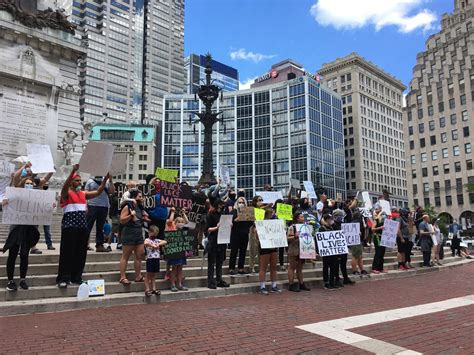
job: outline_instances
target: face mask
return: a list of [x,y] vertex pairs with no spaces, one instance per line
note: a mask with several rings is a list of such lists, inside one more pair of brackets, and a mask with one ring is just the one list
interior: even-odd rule
[[332,220],[331,219],[328,223],[330,227],[331,226],[334,225],[334,221]]
[[244,207],[246,205],[243,203],[238,203],[239,208],[240,207]]
[[236,195],[234,194],[230,194],[229,197],[230,199],[234,200],[236,197]]
[[75,190],[77,192],[81,191],[82,190],[80,185],[76,187]]
[[25,184],[24,187],[26,189],[33,189],[33,185],[31,184]]

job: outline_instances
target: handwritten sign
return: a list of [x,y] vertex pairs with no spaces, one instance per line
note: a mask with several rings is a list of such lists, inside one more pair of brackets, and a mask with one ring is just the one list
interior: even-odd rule
[[315,241],[312,234],[313,230],[312,226],[307,224],[296,224],[295,226],[299,241],[299,248],[300,246],[299,257],[301,259],[316,259],[316,250]]
[[391,207],[389,201],[383,200],[379,200],[378,202],[381,206],[382,207],[382,211],[388,215],[389,217],[391,214]]
[[11,181],[11,175],[14,171],[14,164],[11,163],[6,160],[0,160],[0,201],[3,200],[5,194],[6,188],[10,185]]
[[346,238],[347,244],[349,246],[356,245],[360,245],[360,224],[358,223],[341,223],[341,228]]
[[114,152],[114,146],[111,144],[107,144],[91,141],[89,141],[80,159],[79,163],[81,172],[88,173],[95,176],[104,176],[108,173],[111,166],[113,156]]
[[275,203],[276,200],[281,199],[282,201],[283,197],[282,192],[280,191],[257,191],[256,194],[256,196],[261,196],[263,200],[264,203]]
[[312,199],[317,199],[317,196],[315,192],[313,183],[310,181],[303,181],[303,183],[305,190],[308,194],[308,197]]
[[230,175],[230,171],[228,167],[223,165],[221,165],[219,169],[219,174],[221,179],[224,184],[229,185],[231,184]]
[[384,228],[382,232],[381,240],[380,245],[383,246],[390,248],[396,248],[396,241],[399,227],[399,223],[400,222],[392,220],[386,219],[384,221]]
[[33,173],[44,173],[55,172],[54,162],[49,145],[35,144],[26,144],[28,159],[31,164],[31,169]]
[[191,210],[192,206],[192,189],[189,185],[185,184],[167,182],[162,180],[161,183],[160,198],[161,196],[161,204],[165,206],[186,209]]
[[194,225],[202,223],[206,214],[206,208],[205,204],[206,200],[206,196],[203,194],[198,193],[194,193],[192,196],[192,205],[191,210],[188,214],[188,219],[190,223],[190,224],[194,224]]
[[318,246],[319,253],[322,257],[335,255],[346,254],[348,253],[348,249],[346,239],[343,232],[338,230],[339,231],[334,231],[320,232],[316,233],[316,239]]
[[111,164],[110,173],[112,175],[120,175],[125,173],[127,169],[126,170],[127,162],[127,153],[114,153]]
[[287,220],[289,221],[293,219],[292,212],[292,205],[284,204],[280,203],[278,204],[277,205],[277,209],[276,213],[279,219]]
[[231,215],[221,215],[219,223],[218,236],[218,244],[229,244],[230,242],[231,229],[232,225],[232,220],[233,216]]
[[264,220],[265,216],[265,210],[260,208],[254,208],[255,220]]
[[187,257],[190,257],[194,255],[194,248],[196,236],[190,233],[186,230],[178,230],[174,231],[164,231],[164,238],[167,242],[163,249],[163,253],[164,259],[168,260],[173,259],[179,259]]
[[105,294],[105,283],[103,279],[99,279],[97,280],[89,280],[88,279],[87,284],[89,288],[89,295],[90,297],[99,296],[104,296]]
[[365,208],[369,210],[372,209],[372,201],[371,201],[369,193],[367,191],[363,191],[362,193],[362,197],[365,204]]
[[284,221],[279,219],[275,219],[273,220],[265,220],[255,221],[255,225],[257,230],[258,238],[262,249],[268,249],[282,247],[287,247],[288,245]]
[[239,221],[255,221],[255,216],[254,207],[245,207],[240,209],[238,213]]
[[54,191],[36,190],[32,190],[21,188],[7,187],[6,190],[5,198],[8,199],[8,204],[4,206],[2,223],[5,224],[30,225],[50,225],[52,222],[53,213],[56,202],[56,194]]
[[176,179],[178,176],[179,171],[178,170],[170,169],[165,169],[157,167],[155,172],[155,176],[159,178],[162,181],[168,182],[175,183]]

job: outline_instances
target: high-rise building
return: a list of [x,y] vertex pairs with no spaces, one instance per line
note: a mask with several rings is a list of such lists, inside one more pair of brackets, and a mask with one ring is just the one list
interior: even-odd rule
[[407,105],[404,111],[406,145],[408,154],[407,163],[410,205],[423,206],[430,205],[435,207],[437,212],[446,213],[461,222],[470,219],[473,223],[474,193],[467,190],[466,185],[474,182],[473,157],[472,150],[474,129],[473,121],[474,79],[474,53],[473,32],[474,6],[472,1],[464,0],[456,0],[453,14],[443,14],[441,31],[430,36],[426,42],[426,50],[417,55],[417,63],[413,69],[413,77],[410,83],[410,91],[406,98]]
[[111,123],[139,123],[158,124],[162,111],[162,98],[165,93],[182,93],[184,72],[183,67],[184,37],[184,0],[138,0],[131,2],[127,0],[75,0],[73,4],[72,20],[78,27],[77,35],[88,45],[87,56],[81,61],[80,73],[82,93],[81,104],[81,120],[94,123],[104,121]]
[[348,196],[355,196],[358,191],[368,191],[374,203],[384,190],[389,192],[392,205],[400,207],[408,205],[404,135],[402,115],[402,100],[405,87],[403,83],[374,64],[363,58],[356,53],[352,53],[347,56],[323,65],[319,72],[327,86],[341,95],[342,99],[344,123],[344,135],[346,178],[346,187]]
[[[214,171],[218,174],[218,165],[224,165],[229,168],[231,179],[236,187],[245,189],[251,193],[263,189],[265,184],[270,184],[279,190],[288,190],[290,178],[301,180],[311,180],[316,188],[323,187],[331,197],[336,197],[336,193],[345,194],[342,111],[340,96],[307,75],[302,75],[294,79],[245,90],[224,93],[222,102],[218,99],[215,109],[222,112],[223,122],[215,124],[213,137],[214,147]],[[162,157],[162,166],[179,170],[181,179],[191,184],[196,184],[201,175],[204,133],[201,124],[189,124],[193,119],[193,112],[198,112],[202,110],[200,101],[194,101],[194,95],[165,95],[165,111],[163,116]]]
[[[196,92],[200,85],[202,85],[205,81],[205,72],[204,72],[207,62],[206,57],[202,55],[191,54],[184,59],[185,84],[184,93],[192,94]],[[217,81],[217,85],[221,86],[224,91],[234,91],[239,90],[239,79],[238,70],[215,60],[211,60],[211,64],[213,71],[211,78]]]

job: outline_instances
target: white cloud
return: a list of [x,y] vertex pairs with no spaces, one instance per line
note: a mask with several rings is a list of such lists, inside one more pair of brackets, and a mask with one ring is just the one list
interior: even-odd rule
[[269,55],[258,53],[254,53],[243,48],[239,49],[240,50],[230,52],[230,56],[232,60],[250,60],[254,62],[254,63],[258,63],[263,60],[268,59],[274,58],[276,55]]
[[258,77],[253,77],[255,78],[249,78],[243,82],[239,82],[239,90],[242,90],[249,89],[251,84],[253,84],[255,80]]
[[386,26],[396,25],[401,33],[409,33],[416,29],[420,28],[424,31],[435,29],[434,24],[437,20],[436,15],[431,11],[427,9],[420,9],[420,6],[428,0],[323,0],[316,0],[310,11],[312,15],[320,25],[327,26],[332,26],[338,29],[349,29],[360,28],[369,25],[374,25],[377,31]]

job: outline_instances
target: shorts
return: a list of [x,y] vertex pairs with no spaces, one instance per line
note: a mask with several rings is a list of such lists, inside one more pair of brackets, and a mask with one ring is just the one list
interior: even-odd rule
[[305,263],[306,259],[300,259],[300,257],[298,256],[288,256],[288,262],[291,264],[299,262]]
[[267,255],[271,254],[275,252],[277,252],[277,248],[272,248],[270,249],[260,249],[259,254],[260,255]]
[[118,234],[120,226],[119,216],[114,216],[111,218],[112,228],[112,233]]
[[350,246],[351,254],[352,256],[357,258],[362,257],[363,251],[363,249],[361,245],[352,245],[354,246]]
[[151,258],[153,259],[147,259],[146,262],[146,272],[149,273],[156,273],[160,272],[160,259],[156,258]]
[[171,266],[186,265],[187,263],[186,257],[181,259],[171,259],[167,261],[167,265]]
[[136,228],[124,226],[121,237],[122,241],[122,245],[127,246],[135,246],[139,245],[144,244],[144,242],[142,228]]

